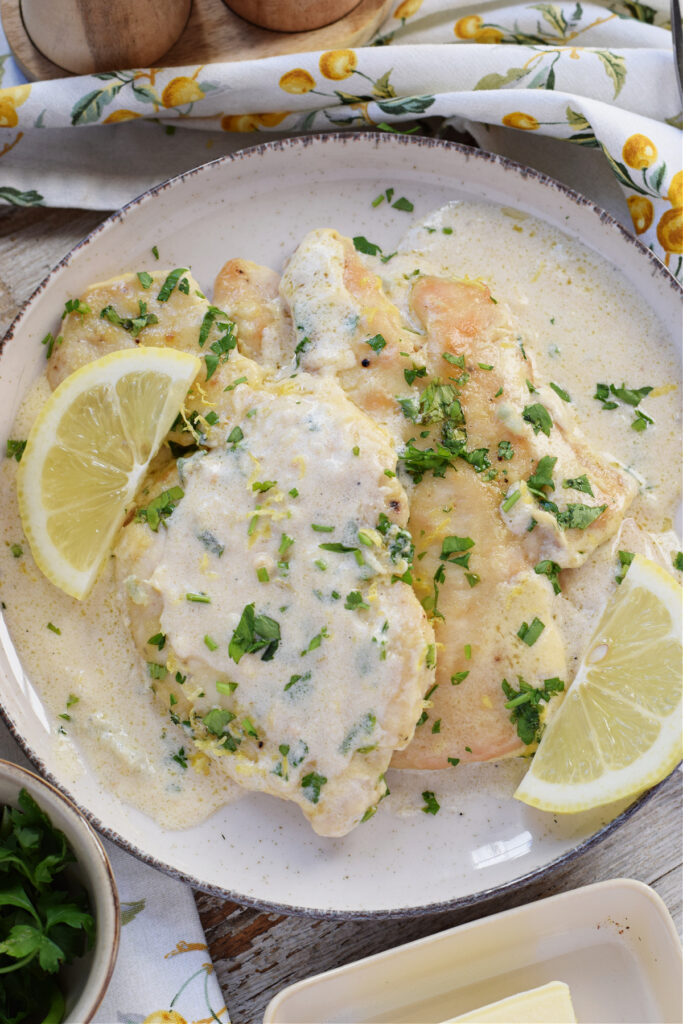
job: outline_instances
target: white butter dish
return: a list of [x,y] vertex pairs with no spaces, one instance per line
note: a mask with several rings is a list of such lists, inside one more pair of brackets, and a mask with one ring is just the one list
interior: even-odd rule
[[275,996],[266,1010],[263,1024],[437,1024],[492,1002],[556,980],[568,983],[579,1024],[679,1024],[683,1019],[683,960],[679,937],[663,901],[649,886],[635,880],[615,879],[578,889],[453,928],[294,984]]

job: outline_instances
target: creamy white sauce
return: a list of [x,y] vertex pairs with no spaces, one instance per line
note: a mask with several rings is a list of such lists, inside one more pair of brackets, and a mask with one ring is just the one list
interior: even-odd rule
[[[399,254],[388,264],[376,264],[392,299],[409,317],[404,276],[427,262],[439,273],[486,279],[495,295],[508,303],[523,326],[523,342],[534,356],[539,378],[556,382],[569,393],[581,427],[596,448],[610,451],[636,477],[640,490],[630,512],[637,524],[661,539],[664,562],[679,543],[670,531],[680,500],[679,465],[681,417],[678,364],[670,342],[650,310],[643,307],[615,268],[556,230],[521,213],[479,203],[453,204],[426,221],[433,233],[418,225],[410,232]],[[207,774],[182,768],[172,757],[188,742],[183,730],[159,715],[153,701],[144,664],[133,643],[111,565],[107,565],[86,604],[78,603],[51,586],[35,567],[19,521],[14,490],[16,463],[7,459],[0,467],[0,590],[4,616],[26,673],[46,706],[53,729],[50,741],[64,761],[73,761],[75,743],[85,759],[115,793],[171,828],[191,825],[242,792],[212,763]],[[564,625],[569,659],[577,659],[592,629],[616,571],[614,544],[605,544],[581,570],[569,570]],[[624,405],[607,412],[593,398],[596,382],[655,387],[639,407],[655,421],[643,432],[632,431],[633,409]],[[49,390],[44,380],[26,398],[11,436],[23,438]],[[333,337],[326,358],[337,358]],[[19,544],[23,553],[15,558],[11,546]]]

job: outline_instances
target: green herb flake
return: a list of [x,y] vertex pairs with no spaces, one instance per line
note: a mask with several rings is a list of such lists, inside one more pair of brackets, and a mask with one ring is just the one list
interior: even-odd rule
[[421,809],[424,813],[435,815],[439,812],[440,806],[434,792],[428,790],[422,792],[422,798],[425,804]]
[[235,426],[231,431],[227,438],[227,443],[236,444],[244,438],[244,435],[242,430],[239,426]]
[[452,685],[458,685],[467,678],[469,674],[469,670],[464,670],[456,673],[450,677],[450,681]]
[[230,681],[226,682],[222,681],[216,681],[215,684],[216,691],[224,695],[231,695],[237,688],[239,683]]
[[254,602],[245,606],[238,624],[233,633],[228,650],[229,655],[237,664],[245,654],[262,652],[261,660],[266,661],[272,660],[279,646],[281,636],[279,623],[265,614],[256,614]]
[[364,601],[360,591],[354,590],[347,595],[344,606],[346,609],[351,610],[368,609],[369,605]]
[[48,622],[47,624],[47,628],[51,631],[57,635],[61,635],[61,629],[52,623],[53,622]]
[[523,622],[516,634],[520,640],[530,647],[534,645],[545,628],[545,624],[535,616],[531,623]]
[[301,785],[305,798],[316,805],[319,801],[321,788],[327,782],[327,778],[320,774],[315,772],[310,772],[301,779]]
[[549,385],[552,389],[563,401],[567,403],[571,403],[571,397],[567,391],[554,382],[550,382]]
[[541,561],[535,565],[534,572],[539,575],[543,575],[547,576],[553,588],[555,594],[561,593],[561,587],[559,581],[559,574],[561,571],[561,566],[557,563],[551,560],[545,560]]
[[148,638],[147,643],[148,645],[156,647],[159,651],[163,650],[166,643],[166,635],[160,632]]
[[460,763],[460,759],[455,757],[448,757],[447,759],[448,763],[452,765],[452,766],[456,766]]
[[540,403],[535,403],[525,407],[522,413],[523,419],[532,425],[535,434],[541,432],[548,437],[553,426],[552,419],[547,409]]
[[368,241],[364,236],[355,236],[352,240],[356,251],[373,256],[381,253],[381,247]]
[[6,452],[7,458],[11,459],[14,458],[16,462],[21,462],[21,460],[27,444],[27,440],[11,439],[8,438],[6,444]]
[[510,461],[514,456],[514,449],[511,443],[507,440],[503,440],[498,443],[497,451],[499,460]]
[[431,643],[427,645],[425,656],[425,665],[427,669],[434,669],[436,665],[436,644]]
[[277,481],[273,480],[268,480],[264,481],[255,481],[252,485],[252,492],[264,493],[268,491],[277,485]]
[[410,212],[414,212],[414,204],[404,197],[401,197],[392,204],[393,208],[401,211]]
[[505,708],[511,711],[510,720],[516,726],[518,736],[524,744],[529,745],[539,740],[541,728],[539,706],[541,702],[548,702],[555,694],[564,690],[564,682],[556,677],[544,680],[543,688],[535,688],[525,681],[522,677],[518,676],[519,691],[515,691],[505,678],[500,685],[506,698]]
[[568,504],[566,510],[556,514],[557,521],[562,529],[585,529],[601,515],[606,509],[607,505],[595,506],[591,506],[579,503]]
[[387,344],[385,339],[381,334],[377,334],[365,342],[374,352],[379,353]]
[[544,500],[546,497],[545,487],[554,490],[553,470],[557,461],[557,457],[549,456],[544,456],[538,462],[534,473],[528,478],[527,483],[529,491],[537,497]]
[[157,300],[161,302],[167,301],[176,287],[181,277],[187,272],[187,268],[176,268],[168,274],[157,296]]
[[63,341],[63,337],[60,335],[55,339],[49,331],[41,341],[41,344],[45,346],[45,355],[46,359],[50,359],[55,346],[61,345]]
[[145,271],[137,272],[137,277],[141,286],[144,290],[148,290],[153,283],[153,278],[150,274]]
[[576,478],[568,478],[563,481],[563,488],[568,489],[573,489],[594,496],[594,493],[586,474],[583,474]]
[[154,245],[151,250],[155,260],[159,260],[159,253],[158,246]]
[[631,424],[631,429],[640,432],[644,431],[647,428],[648,424],[653,424],[655,421],[640,410],[636,410],[634,419]]
[[503,512],[509,512],[521,497],[521,491],[518,489],[509,494],[502,503],[502,508]]
[[155,662],[149,662],[148,660],[147,664],[149,676],[153,679],[161,680],[165,678],[167,674],[166,666]]
[[319,648],[322,644],[322,640],[328,638],[329,635],[326,627],[323,627],[320,632],[313,637],[306,648],[299,653],[302,657]]
[[378,207],[385,199],[385,194],[381,193],[371,202],[371,206],[374,208]]
[[193,603],[210,604],[211,602],[211,598],[203,592],[196,593],[192,592],[185,593],[186,600]]
[[219,708],[213,708],[208,713],[203,716],[202,721],[205,728],[212,734],[220,737],[227,733],[227,727],[236,717],[234,713],[228,710]]
[[247,376],[243,376],[238,378],[230,384],[224,388],[224,392],[229,392],[237,388],[240,384],[247,383]]
[[203,639],[205,644],[209,651],[214,651],[218,649],[218,643],[214,640],[207,634]]
[[323,525],[319,524],[311,524],[312,531],[323,533],[329,533],[334,532],[335,528],[334,526]]
[[437,719],[432,725],[431,730],[432,734],[439,734],[441,730],[441,719]]
[[65,302],[65,306],[62,315],[63,320],[68,314],[76,314],[82,317],[92,312],[90,307],[79,299],[70,299]]
[[679,551],[672,554],[672,563],[674,567],[677,571],[683,572],[683,552]]
[[619,550],[618,555],[620,566],[619,571],[615,577],[617,584],[621,584],[626,575],[631,564],[635,556],[633,552]]
[[256,575],[259,582],[265,583],[269,582],[269,575],[268,571],[266,567],[258,567],[256,571]]
[[11,555],[15,558],[20,558],[23,554],[23,549],[21,545],[17,543],[12,543],[10,546]]
[[163,492],[150,502],[147,508],[137,508],[134,519],[139,522],[145,522],[156,533],[160,524],[170,517],[178,502],[184,496],[184,492],[180,486],[175,486]]

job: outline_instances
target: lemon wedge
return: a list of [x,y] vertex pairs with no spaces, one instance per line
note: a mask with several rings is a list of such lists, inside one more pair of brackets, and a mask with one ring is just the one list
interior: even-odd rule
[[84,366],[65,379],[45,403],[31,430],[18,472],[18,502],[23,525],[37,566],[59,588],[79,600],[87,595],[147,469],[174,420],[201,365],[197,357],[174,349],[141,348],[117,351]]
[[683,651],[681,633],[682,600],[680,587],[660,566],[637,554],[622,584],[611,599],[590,642],[575,679],[558,711],[548,724],[530,768],[514,797],[541,810],[563,813],[578,812],[633,796],[656,784],[672,771],[683,755],[681,715]]

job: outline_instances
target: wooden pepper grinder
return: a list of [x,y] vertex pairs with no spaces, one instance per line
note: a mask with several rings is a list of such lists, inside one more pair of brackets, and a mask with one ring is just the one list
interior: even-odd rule
[[330,24],[345,16],[359,4],[360,0],[223,0],[228,7],[246,20],[258,26],[275,31],[292,33],[310,31]]
[[54,63],[65,70],[81,74],[153,65],[181,36],[189,17],[193,0],[21,0],[21,12],[25,28],[35,47]]

